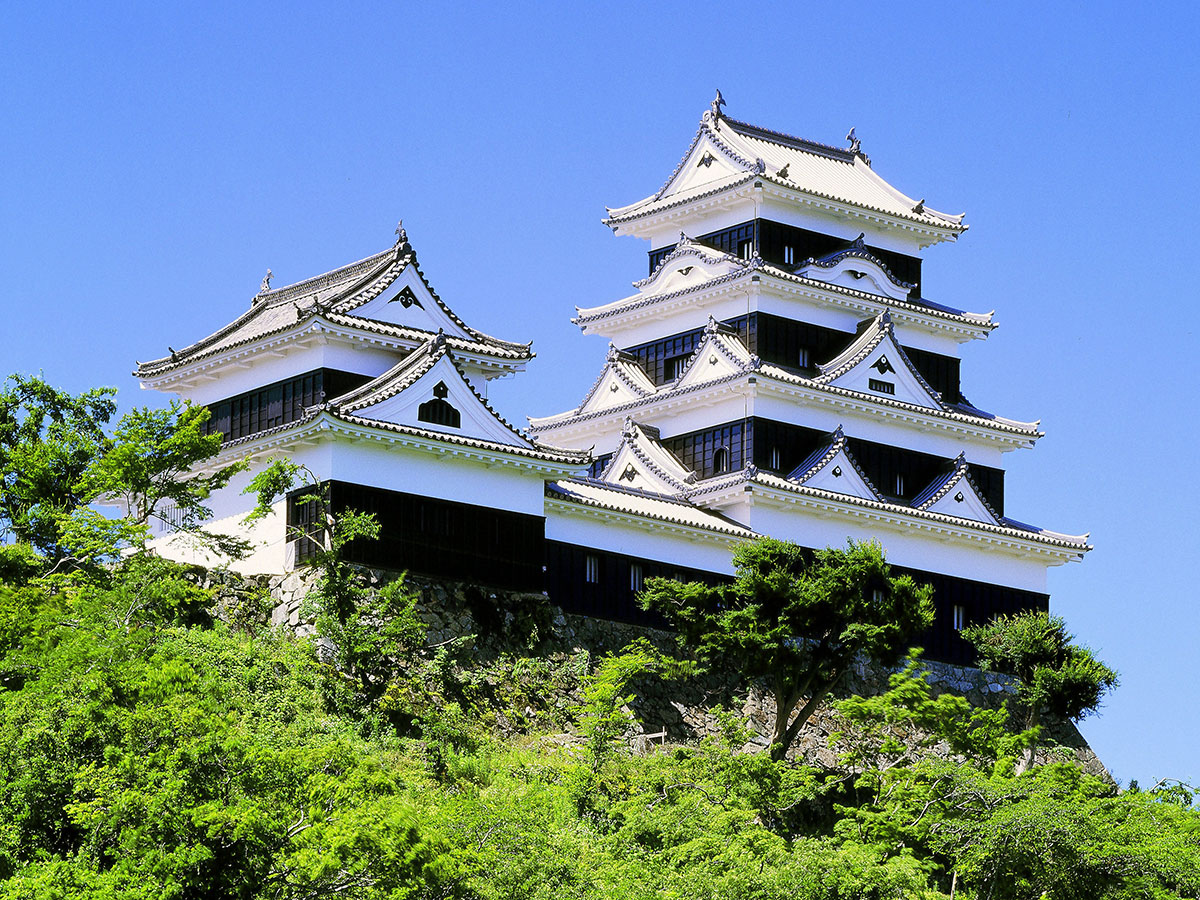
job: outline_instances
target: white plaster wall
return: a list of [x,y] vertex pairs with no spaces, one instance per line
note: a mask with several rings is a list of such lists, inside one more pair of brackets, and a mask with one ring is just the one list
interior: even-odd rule
[[666,532],[665,528],[648,531],[643,527],[626,526],[614,521],[600,520],[558,510],[551,503],[546,506],[546,538],[579,546],[628,555],[650,561],[655,561],[732,575],[731,557],[733,547],[725,541],[708,538],[690,538]]
[[859,541],[875,538],[883,545],[889,561],[896,564],[938,573],[1044,593],[1047,589],[1046,569],[1054,561],[1048,557],[1029,557],[988,545],[831,513],[822,514],[799,507],[781,507],[772,503],[743,501],[740,506],[723,510],[725,514],[758,532],[812,547],[843,546],[849,537]]
[[492,465],[456,456],[450,450],[434,453],[403,449],[382,442],[340,440],[333,445],[328,477],[335,480],[539,516],[543,515],[545,475],[500,464]]
[[230,563],[225,559],[206,551],[193,539],[186,535],[164,533],[151,542],[150,547],[163,557],[181,562],[198,564],[210,567],[226,565],[232,570],[244,574],[281,574],[289,568],[289,552],[286,533],[286,499],[282,499],[273,504],[273,513],[248,528],[242,520],[249,507],[233,515],[211,521],[206,526],[206,531],[242,538],[251,543],[253,550],[246,558]]
[[292,344],[281,345],[275,356],[269,351],[245,357],[244,361],[221,368],[217,378],[172,390],[196,404],[209,404],[320,368],[331,368],[375,377],[396,364],[405,355],[397,350],[380,348],[361,343],[321,342],[315,340],[302,347]]

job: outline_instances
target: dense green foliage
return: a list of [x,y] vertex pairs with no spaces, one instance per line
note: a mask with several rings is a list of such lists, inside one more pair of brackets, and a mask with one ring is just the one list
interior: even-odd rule
[[645,606],[663,613],[678,630],[682,644],[694,649],[702,664],[722,666],[765,681],[777,705],[772,754],[783,759],[795,736],[859,655],[890,666],[905,653],[911,636],[932,624],[932,588],[916,585],[909,576],[893,577],[878,543],[850,543],[846,549],[827,548],[814,553],[789,542],[766,538],[742,544],[734,553],[735,582],[716,586],[651,578],[641,598]]
[[[0,591],[0,897],[389,897],[866,898],[947,896],[1007,898],[1195,896],[1200,887],[1200,819],[1185,791],[1123,792],[1062,762],[1015,775],[1011,759],[1028,737],[1008,731],[1004,712],[971,711],[960,697],[932,697],[916,663],[894,677],[889,694],[841,702],[843,760],[833,769],[819,770],[740,751],[748,736],[735,717],[722,713],[723,734],[691,746],[668,746],[635,756],[624,738],[631,684],[657,664],[646,646],[604,658],[515,656],[475,662],[465,648],[419,649],[420,627],[404,589],[363,590],[405,654],[384,643],[358,643],[355,664],[373,675],[365,680],[321,661],[316,641],[211,617],[212,599],[188,570],[140,555],[111,570],[102,582],[35,578]],[[558,710],[547,698],[574,689],[578,707]],[[940,741],[955,751],[949,760],[922,752]]]
[[[1200,894],[1200,815],[1183,785],[1124,792],[1064,761],[1017,770],[1038,732],[1011,727],[1007,710],[976,710],[953,694],[933,697],[915,655],[881,696],[839,701],[838,763],[817,769],[745,750],[750,734],[733,714],[714,709],[719,733],[697,742],[632,751],[630,702],[645,679],[687,668],[642,642],[594,660],[588,653],[474,652],[468,637],[430,646],[414,598],[401,581],[373,588],[338,555],[341,548],[376,531],[369,515],[324,516],[309,612],[319,633],[307,639],[266,626],[267,596],[214,597],[199,573],[139,550],[146,521],[160,502],[180,503],[199,524],[204,500],[229,469],[180,488],[184,461],[212,447],[187,407],[124,418],[111,436],[100,427],[112,414],[105,391],[73,399],[17,379],[7,390],[28,390],[26,400],[0,407],[0,518],[18,542],[0,546],[0,900],[68,898],[413,898],[594,898],[732,900],[1175,898]],[[771,688],[778,667],[822,697],[843,666],[846,646],[889,660],[927,614],[928,593],[889,575],[876,547],[854,547],[803,558],[773,541],[740,552],[739,595],[727,594],[727,633],[693,641],[705,657],[731,659],[733,633],[767,661],[742,657],[745,674]],[[282,463],[256,479],[260,515],[305,472]],[[98,491],[126,498],[127,518],[96,522],[81,505]],[[1057,683],[1017,667],[1027,691]],[[1017,699],[1060,713],[1053,697],[1023,693]]]

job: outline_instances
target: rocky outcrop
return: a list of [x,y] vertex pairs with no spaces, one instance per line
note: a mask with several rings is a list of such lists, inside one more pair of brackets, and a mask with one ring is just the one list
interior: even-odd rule
[[[461,638],[462,661],[484,662],[508,655],[536,656],[559,663],[585,654],[593,660],[607,653],[616,653],[641,637],[667,652],[675,648],[674,636],[667,632],[624,623],[565,614],[542,594],[521,593],[411,576],[406,580],[419,595],[418,612],[427,629],[427,644],[438,647]],[[691,742],[719,732],[720,722],[710,710],[718,706],[739,713],[753,732],[747,751],[767,748],[775,711],[772,699],[757,686],[734,677],[709,674],[682,682],[647,677],[630,686],[636,697],[631,708],[642,734],[633,736],[635,747],[664,742]],[[217,590],[217,611],[245,610],[254,596],[270,595],[270,623],[309,635],[313,627],[305,619],[304,602],[317,574],[310,570],[299,570],[285,575],[244,577],[230,573],[209,573],[204,584]],[[964,696],[975,707],[996,708],[1016,690],[1010,676],[928,660],[927,679],[936,695],[947,691]],[[816,712],[796,740],[791,757],[819,766],[833,766],[841,750],[831,737],[844,729],[835,711],[828,704]],[[1060,748],[1050,752],[1070,756],[1086,771],[1106,778],[1104,766],[1072,723],[1062,722],[1046,730]],[[875,694],[887,689],[890,671],[860,660],[838,685],[834,697]],[[535,698],[551,718],[582,701],[577,677],[538,684],[545,695]],[[397,577],[396,573],[363,569],[363,579],[377,586]]]

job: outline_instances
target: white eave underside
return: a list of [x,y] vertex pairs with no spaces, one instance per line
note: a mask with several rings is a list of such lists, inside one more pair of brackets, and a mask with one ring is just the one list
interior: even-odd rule
[[768,473],[756,472],[751,475],[744,471],[709,479],[687,492],[686,497],[695,500],[702,498],[708,503],[716,502],[723,496],[740,496],[748,489],[762,488],[774,492],[781,500],[880,521],[886,521],[898,527],[914,527],[930,531],[946,531],[989,543],[1006,543],[1012,546],[1049,554],[1065,559],[1079,559],[1092,548],[1088,543],[1088,535],[1069,535],[1043,530],[1028,530],[1008,524],[996,525],[918,509],[908,506],[861,498],[798,484]]
[[680,290],[657,295],[633,295],[603,306],[578,309],[571,321],[587,334],[589,325],[602,321],[612,327],[666,313],[672,308],[695,303],[711,292],[723,294],[744,287],[742,283],[758,275],[772,279],[781,290],[788,293],[801,293],[812,298],[875,316],[886,309],[891,310],[895,321],[939,332],[946,332],[970,339],[984,338],[998,326],[992,319],[992,314],[961,312],[908,301],[900,301],[789,273],[769,264],[718,277]]
[[219,452],[196,471],[210,471],[241,458],[253,458],[274,453],[292,446],[315,442],[339,434],[354,439],[372,440],[410,447],[428,452],[473,458],[489,464],[508,464],[557,477],[575,475],[589,463],[590,455],[585,452],[543,446],[527,448],[466,437],[448,433],[383,422],[350,415],[339,416],[318,408],[310,411],[304,418],[224,443]]
[[678,390],[665,385],[654,395],[617,406],[580,415],[575,411],[538,419],[530,418],[529,433],[564,431],[575,425],[587,422],[591,431],[598,420],[620,420],[633,412],[653,410],[660,406],[667,409],[681,403],[707,405],[701,392],[712,391],[727,396],[729,386],[741,384],[748,387],[754,375],[764,376],[754,382],[755,390],[776,388],[793,396],[803,394],[814,400],[889,418],[910,421],[1015,447],[1029,447],[1043,435],[1033,424],[999,419],[980,419],[966,414],[921,407],[813,381],[767,364],[752,372],[739,373]]
[[756,533],[723,517],[687,502],[607,485],[584,479],[567,479],[561,481],[548,483],[546,489],[547,499],[619,514],[639,521],[644,527],[657,528],[663,522],[710,532],[741,540],[757,537]]
[[[223,368],[266,351],[285,352],[290,345],[303,346],[316,337],[339,339],[351,344],[372,345],[408,353],[434,337],[432,333],[408,327],[392,325],[345,314],[328,313],[311,316],[274,331],[249,338],[239,343],[199,353],[175,366],[153,373],[134,373],[148,389],[161,390],[175,384],[184,384],[211,370]],[[520,369],[535,355],[501,351],[489,344],[448,336],[447,341],[459,357],[482,368],[509,372]]]

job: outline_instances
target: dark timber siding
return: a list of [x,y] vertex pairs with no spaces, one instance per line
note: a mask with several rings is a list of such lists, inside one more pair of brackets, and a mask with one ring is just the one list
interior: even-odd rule
[[[736,331],[749,350],[764,360],[807,376],[816,374],[817,366],[834,358],[854,340],[857,335],[764,313],[758,312],[728,320],[723,323]],[[703,329],[696,329],[643,344],[630,347],[625,350],[635,357],[649,378],[658,386],[672,381],[680,373],[674,360],[683,360],[690,356],[703,339]],[[905,352],[926,381],[951,404],[960,401],[959,373],[960,366],[957,358],[905,347]]]
[[[643,578],[666,577],[686,581],[699,581],[712,585],[732,581],[729,577],[627,555],[589,549],[554,541],[546,541],[546,585],[550,600],[569,613],[661,628],[668,625],[659,615],[645,612],[637,603],[631,580],[631,567],[641,565]],[[893,575],[907,574],[920,584],[931,584],[934,588],[935,619],[931,629],[913,638],[912,644],[924,648],[926,658],[958,664],[974,664],[974,649],[953,629],[953,608],[963,606],[965,625],[984,623],[997,615],[1032,609],[1047,610],[1049,598],[1047,594],[999,586],[897,566],[892,566]],[[595,582],[588,582],[588,556],[594,557]]]
[[[526,591],[543,591],[544,518],[478,506],[332,481],[328,485],[330,502],[335,512],[348,509],[375,514],[382,530],[378,541],[353,541],[346,550],[347,559],[355,563]],[[290,495],[288,507],[289,525],[304,530],[311,528],[312,506],[295,503],[297,497],[311,491],[301,490]],[[311,542],[301,539],[297,559],[310,556]]]
[[206,424],[205,434],[220,432],[225,440],[233,440],[298,420],[303,417],[305,409],[348,392],[369,380],[369,376],[328,369],[319,369],[208,405],[212,415]]
[[[729,579],[711,573],[638,557],[585,548],[556,541],[546,540],[546,585],[550,600],[569,613],[660,628],[668,627],[666,621],[656,613],[648,613],[637,605],[631,579],[633,566],[641,565],[643,579],[662,577],[716,584]],[[587,580],[589,555],[594,557],[598,580],[592,583]]]
[[[728,451],[726,472],[740,470],[750,461],[760,468],[786,476],[829,440],[829,434],[818,430],[756,417],[722,424],[711,428],[663,439],[661,443],[701,480],[719,474],[715,467],[716,451],[724,446]],[[920,452],[850,437],[848,441],[850,451],[878,490],[888,497],[908,503],[950,467],[952,461]],[[1004,514],[1004,470],[971,463],[970,475],[999,516]]]
[[[725,229],[700,236],[697,240],[714,248],[739,256],[743,255],[747,240],[763,259],[778,266],[793,270],[800,267],[808,258],[817,258],[847,247],[850,242],[844,238],[832,236],[767,220],[754,220]],[[910,298],[920,298],[921,259],[867,245],[867,249],[888,267],[899,281],[917,284]],[[660,263],[676,246],[671,245],[649,252],[649,270],[652,274]],[[792,247],[794,263],[787,263],[785,247]]]

